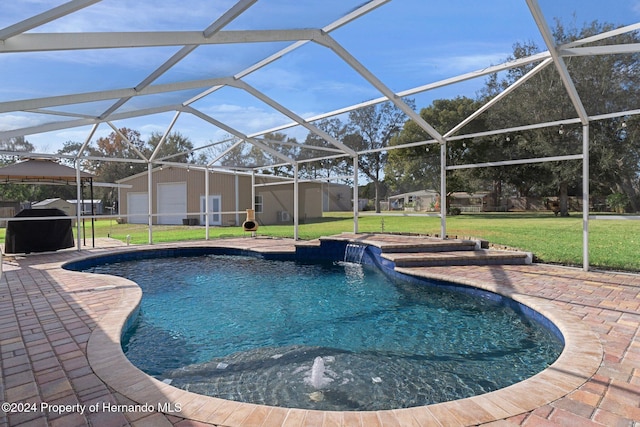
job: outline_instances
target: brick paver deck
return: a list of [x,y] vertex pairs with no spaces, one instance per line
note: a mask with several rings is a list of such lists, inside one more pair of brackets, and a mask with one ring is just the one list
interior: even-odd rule
[[[123,323],[140,296],[140,289],[128,280],[66,271],[60,268],[64,262],[91,254],[132,249],[127,247],[104,248],[105,240],[99,249],[72,251],[5,258],[3,276],[0,282],[0,344],[2,401],[14,404],[0,412],[0,425],[50,426],[198,426],[202,425],[285,426],[363,425],[369,426],[471,425],[524,426],[640,426],[640,276],[609,272],[602,273],[545,265],[509,266],[437,267],[405,269],[410,273],[460,282],[493,290],[523,301],[542,312],[561,327],[566,336],[568,349],[561,357],[562,361],[531,379],[502,390],[473,398],[405,410],[368,412],[327,412],[267,407],[220,400],[179,390],[148,377],[129,364],[119,349],[119,334]],[[249,248],[264,251],[294,250],[290,240],[244,238],[180,244],[184,245],[214,245]],[[158,404],[163,405],[164,413],[158,411]]]

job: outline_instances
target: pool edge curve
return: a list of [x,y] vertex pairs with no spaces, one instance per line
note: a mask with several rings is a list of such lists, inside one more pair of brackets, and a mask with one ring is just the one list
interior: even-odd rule
[[[562,312],[550,302],[541,298],[518,293],[494,283],[477,283],[472,280],[458,280],[407,268],[397,270],[401,273],[470,286],[503,295],[529,307],[544,316],[559,329],[565,339],[565,347],[556,361],[546,369],[525,380],[495,391],[462,399],[424,406],[371,412],[328,412],[345,420],[358,414],[374,414],[381,420],[389,416],[413,419],[422,426],[440,421],[443,425],[450,425],[454,419],[457,425],[475,425],[507,418],[527,412],[556,400],[574,391],[592,377],[600,366],[604,353],[602,345],[594,332],[581,324],[578,317]],[[246,425],[246,420],[259,416],[276,420],[300,420],[320,416],[324,411],[276,407],[232,401],[196,394],[170,386],[146,374],[133,365],[125,356],[121,347],[121,337],[129,320],[139,307],[142,292],[138,285],[128,279],[112,276],[101,276],[121,292],[118,304],[101,318],[91,334],[87,347],[87,356],[91,367],[99,378],[116,391],[129,399],[142,405],[146,403],[154,407],[168,409],[162,413],[196,421],[232,427]]]

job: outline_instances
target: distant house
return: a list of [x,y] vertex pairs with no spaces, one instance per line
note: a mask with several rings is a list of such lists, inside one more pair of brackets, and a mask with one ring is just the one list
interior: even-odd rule
[[[83,215],[91,215],[92,213],[96,215],[101,215],[104,213],[104,209],[102,200],[98,199],[85,199],[81,201]],[[67,201],[77,207],[77,200],[67,200]],[[93,212],[92,209],[92,203],[93,205]]]
[[71,216],[76,216],[76,205],[60,198],[49,198],[36,203],[33,203],[31,207],[33,209],[51,209],[56,208],[62,210],[66,215]]
[[391,210],[428,211],[427,212],[435,211],[439,197],[439,193],[434,190],[420,190],[412,192],[400,194],[388,197],[390,211]]
[[[205,224],[206,200],[205,172],[200,169],[165,167],[152,169],[152,224]],[[252,175],[247,173],[219,170],[209,171],[209,224],[219,226],[241,225],[246,217],[245,211],[252,207]],[[294,204],[293,189],[293,180],[269,175],[255,175],[255,219],[260,225],[293,223]],[[119,188],[118,196],[120,212],[129,223],[147,223],[149,206],[148,173],[144,172],[119,180],[117,184],[127,184],[127,188]],[[300,182],[298,212],[301,223],[304,219],[321,218],[323,210],[322,183],[316,182]]]

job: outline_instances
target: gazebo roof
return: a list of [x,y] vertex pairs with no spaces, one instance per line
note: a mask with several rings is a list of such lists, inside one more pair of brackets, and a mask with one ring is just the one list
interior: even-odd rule
[[[0,168],[0,182],[39,183],[64,183],[69,184],[76,183],[77,176],[76,169],[60,164],[50,159],[30,159],[19,162]],[[81,171],[80,176],[81,180],[93,178],[92,174]]]

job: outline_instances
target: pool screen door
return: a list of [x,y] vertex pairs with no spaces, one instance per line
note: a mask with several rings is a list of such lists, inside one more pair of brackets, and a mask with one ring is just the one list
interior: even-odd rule
[[[209,225],[222,225],[221,210],[221,196],[217,195],[218,196],[209,196]],[[205,196],[200,196],[200,222],[203,226],[205,223],[205,213],[206,209]]]

